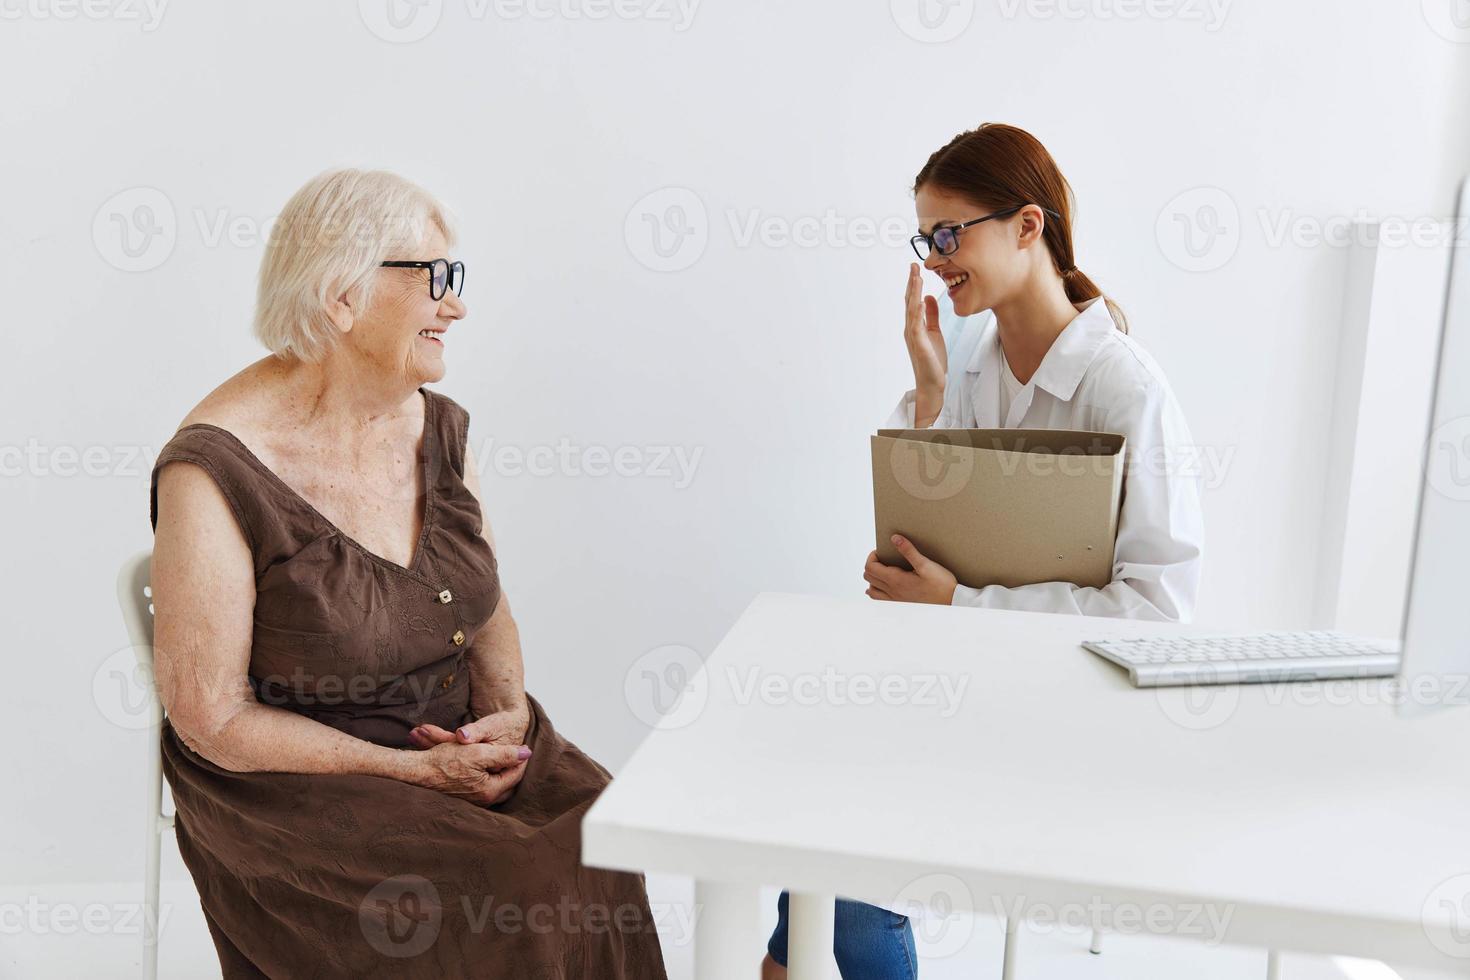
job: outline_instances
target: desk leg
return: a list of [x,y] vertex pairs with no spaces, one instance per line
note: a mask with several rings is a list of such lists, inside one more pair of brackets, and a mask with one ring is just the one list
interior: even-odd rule
[[1267,951],[1267,980],[1281,980],[1281,971],[1280,956],[1279,952],[1273,949]]
[[1016,980],[1016,970],[1017,923],[1012,917],[1006,917],[1003,921],[1005,933],[1002,972],[1002,980]]
[[1095,954],[1100,954],[1102,950],[1101,946],[1102,940],[1102,934],[1100,929],[1094,928],[1091,934],[1091,939],[1089,949],[1090,953]]
[[788,980],[833,980],[837,975],[833,954],[835,911],[835,895],[790,892],[789,902]]
[[717,882],[695,881],[695,922],[694,951],[696,980],[750,980],[759,974],[759,965],[765,952],[765,939],[760,930],[760,887]]

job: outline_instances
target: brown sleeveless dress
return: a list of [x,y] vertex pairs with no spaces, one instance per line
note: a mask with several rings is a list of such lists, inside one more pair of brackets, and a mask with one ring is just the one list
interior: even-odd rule
[[[371,776],[227,772],[188,749],[165,720],[161,742],[164,772],[176,803],[176,840],[195,882],[225,978],[506,978],[510,980],[657,980],[666,974],[641,876],[581,867],[580,820],[610,777],[598,764],[556,733],[540,705],[532,699],[528,770],[510,800],[492,809],[392,779]],[[482,536],[479,506],[463,480],[468,413],[447,396],[421,388],[426,400],[422,463],[426,490],[422,536],[407,568],[377,556],[342,533],[226,430],[207,424],[185,425],[163,448],[152,473],[150,519],[157,526],[157,474],[170,461],[188,461],[204,468],[223,491],[251,547],[257,586],[249,676],[257,697],[378,745],[409,749],[408,732],[421,722],[452,730],[471,720],[466,652],[501,596],[495,556]]]

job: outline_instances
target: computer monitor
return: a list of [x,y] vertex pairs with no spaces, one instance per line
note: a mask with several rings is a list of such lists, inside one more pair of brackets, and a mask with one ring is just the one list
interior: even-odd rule
[[1459,191],[1450,252],[1450,267],[1435,377],[1436,385],[1430,416],[1404,619],[1399,703],[1401,714],[1412,715],[1450,704],[1470,704],[1470,243],[1466,237],[1470,218],[1470,177],[1466,177]]

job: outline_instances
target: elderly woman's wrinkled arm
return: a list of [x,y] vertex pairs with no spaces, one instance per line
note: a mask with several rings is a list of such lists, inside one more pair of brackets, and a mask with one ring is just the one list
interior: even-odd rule
[[[500,600],[491,618],[475,636],[466,658],[470,674],[470,705],[476,720],[451,734],[431,725],[422,726],[411,735],[415,743],[426,747],[456,737],[462,743],[484,742],[517,745],[524,739],[530,720],[529,706],[525,695],[523,664],[518,628],[512,615],[502,579]],[[494,550],[494,538],[484,511],[482,487],[473,453],[466,446],[465,465],[465,485],[480,503],[482,535]]]
[[188,748],[223,769],[240,772],[263,771],[323,774],[365,774],[391,778],[486,802],[504,795],[509,780],[495,774],[520,768],[516,745],[444,746],[431,752],[381,746],[359,739],[283,708],[258,702],[247,680],[255,598],[253,564],[249,547],[221,491],[198,466],[171,464],[161,471],[158,487],[158,514],[151,581],[155,611],[155,678],[171,726]]
[[[471,677],[471,707],[478,716],[505,715],[530,719],[525,695],[523,663],[519,634],[502,581],[500,602],[490,620],[477,636],[470,655]],[[481,505],[482,535],[493,550],[495,545],[490,523],[485,513],[484,500],[477,464],[472,451],[465,447],[466,486]]]

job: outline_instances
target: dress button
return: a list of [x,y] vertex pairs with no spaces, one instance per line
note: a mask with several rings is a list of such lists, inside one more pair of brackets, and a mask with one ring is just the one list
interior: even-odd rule
[[447,604],[451,602],[453,597],[451,592],[448,588],[438,593],[438,601],[442,604]]
[[462,630],[456,630],[452,638],[453,643],[457,646],[463,644],[466,636]]

